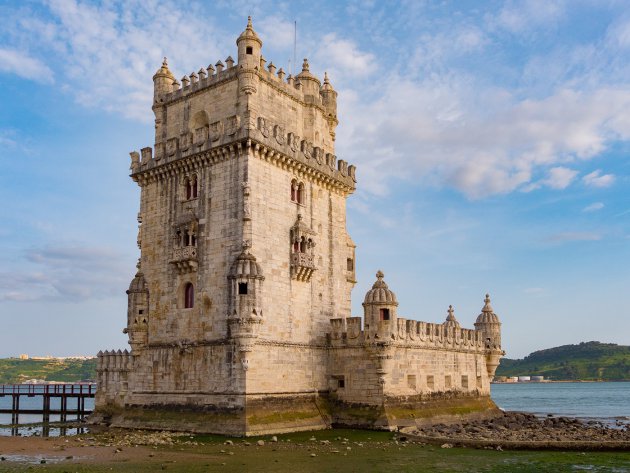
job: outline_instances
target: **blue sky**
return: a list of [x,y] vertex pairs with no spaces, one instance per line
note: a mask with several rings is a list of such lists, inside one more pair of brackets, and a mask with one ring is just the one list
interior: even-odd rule
[[152,145],[152,75],[166,55],[177,78],[237,53],[235,40],[251,14],[267,60],[290,71],[293,54],[293,22],[297,20],[297,59],[308,57],[312,71],[321,76],[326,70],[339,94],[338,156],[358,166],[358,189],[348,202],[348,227],[357,245],[358,283],[353,293],[353,313],[360,316],[363,296],[380,268],[399,299],[400,316],[436,322],[444,319],[450,303],[463,326],[471,327],[488,291],[502,321],[504,346],[510,357],[521,357],[536,349],[591,340],[629,344],[630,223],[630,9],[624,1],[478,1],[320,2],[220,1],[191,3],[163,0],[88,2],[73,0],[54,0],[45,2],[4,2],[0,7],[0,171],[0,357],[22,353],[63,355],[96,353],[99,349],[125,347],[126,288],[135,271],[138,188],[128,177],[129,151]]

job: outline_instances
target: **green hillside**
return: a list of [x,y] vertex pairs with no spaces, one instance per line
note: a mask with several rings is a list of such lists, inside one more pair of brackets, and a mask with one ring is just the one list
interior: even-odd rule
[[577,345],[567,345],[534,352],[522,359],[502,359],[495,376],[541,375],[548,379],[555,380],[630,380],[630,346],[603,343],[593,341],[581,343]]
[[24,360],[10,358],[6,359],[0,359],[0,384],[10,384],[19,383],[29,379],[36,379],[49,381],[72,382],[76,382],[84,380],[95,380],[96,376],[96,359],[81,360],[77,359],[62,360],[60,359],[36,360]]

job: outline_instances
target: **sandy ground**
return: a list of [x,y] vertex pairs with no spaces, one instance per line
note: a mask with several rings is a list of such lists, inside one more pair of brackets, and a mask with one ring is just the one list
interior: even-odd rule
[[129,435],[125,434],[118,434],[110,436],[93,436],[87,435],[67,437],[0,437],[0,469],[5,461],[7,465],[14,462],[35,464],[67,462],[72,463],[84,463],[151,462],[163,464],[176,462],[178,457],[185,457],[189,460],[196,454],[189,452],[180,452],[169,449],[157,449],[162,445],[173,445],[172,440],[177,437],[172,434],[164,433],[150,433],[144,434],[134,433]]

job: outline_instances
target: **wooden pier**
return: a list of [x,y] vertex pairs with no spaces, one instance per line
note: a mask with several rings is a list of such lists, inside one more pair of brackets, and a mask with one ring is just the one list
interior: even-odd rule
[[[95,398],[96,384],[92,383],[79,383],[75,384],[28,384],[0,385],[0,397],[12,396],[12,409],[0,409],[0,414],[12,414],[12,425],[19,424],[19,414],[29,414],[42,415],[42,422],[47,424],[50,420],[50,415],[59,415],[62,422],[67,420],[68,416],[75,417],[78,421],[93,411],[85,408],[85,398]],[[42,397],[42,409],[20,408],[20,400],[25,397],[29,398]],[[60,399],[58,408],[51,408],[51,399]],[[76,406],[68,407],[68,399],[76,399]]]

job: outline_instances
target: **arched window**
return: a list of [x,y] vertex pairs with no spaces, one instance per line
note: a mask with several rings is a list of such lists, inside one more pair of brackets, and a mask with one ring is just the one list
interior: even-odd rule
[[297,202],[298,196],[298,187],[297,182],[295,179],[291,181],[291,188],[290,193],[292,203],[293,202]]
[[305,253],[306,251],[306,239],[303,237],[302,236],[300,243],[300,252]]
[[185,187],[186,191],[185,195],[187,200],[191,199],[192,195],[192,185],[190,179],[186,178],[185,183]]
[[300,245],[297,241],[293,243],[293,251],[296,253],[298,253],[300,249]]
[[193,176],[191,185],[191,198],[197,198],[198,194],[198,188],[197,177],[195,176]]
[[194,306],[194,287],[192,283],[188,282],[185,286],[184,295],[184,308],[193,308]]
[[305,191],[304,184],[302,183],[300,183],[298,187],[297,194],[297,202],[301,204],[304,204],[305,198]]

